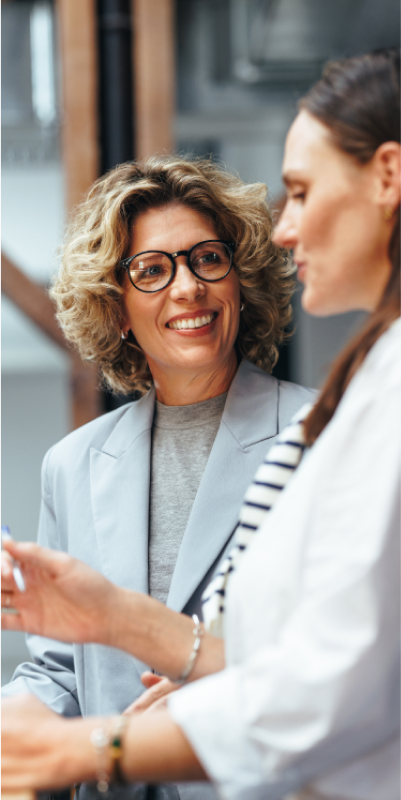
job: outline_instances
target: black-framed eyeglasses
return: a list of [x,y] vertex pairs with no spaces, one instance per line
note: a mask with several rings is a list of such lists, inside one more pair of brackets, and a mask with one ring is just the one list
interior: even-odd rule
[[180,256],[186,256],[188,269],[202,281],[209,282],[219,281],[226,277],[231,270],[236,243],[217,240],[208,240],[196,244],[188,250],[178,251],[172,254],[162,251],[143,251],[121,261],[120,266],[126,271],[133,286],[140,291],[152,293],[159,291],[167,287],[175,277],[176,271],[176,259]]

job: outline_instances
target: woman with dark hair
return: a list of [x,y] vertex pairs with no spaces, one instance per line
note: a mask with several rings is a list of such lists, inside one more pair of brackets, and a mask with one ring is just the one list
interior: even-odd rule
[[[236,540],[237,552],[216,578],[208,599],[222,598],[214,612],[223,616],[225,645],[211,635],[148,598],[118,589],[75,560],[28,545],[6,544],[10,554],[19,560],[28,585],[26,595],[18,593],[9,568],[2,597],[19,612],[6,626],[82,641],[88,640],[121,646],[173,678],[193,682],[170,696],[167,709],[126,721],[106,719],[63,722],[32,698],[27,706],[9,699],[3,707],[3,782],[6,789],[55,786],[78,780],[108,781],[111,771],[128,779],[149,781],[210,778],[226,798],[281,798],[295,792],[303,800],[395,800],[399,795],[399,604],[399,430],[400,372],[399,220],[401,155],[399,121],[399,54],[391,50],[332,64],[304,101],[287,138],[283,172],[289,198],[274,237],[277,243],[292,248],[303,286],[303,305],[310,313],[323,315],[361,308],[370,313],[364,329],[339,357],[313,410],[300,415],[280,437],[247,493]],[[284,490],[265,503],[259,528],[245,539],[249,511],[262,482],[269,493],[268,475],[276,475],[275,488],[286,483],[285,471],[293,475]],[[305,446],[310,448],[293,474]]]

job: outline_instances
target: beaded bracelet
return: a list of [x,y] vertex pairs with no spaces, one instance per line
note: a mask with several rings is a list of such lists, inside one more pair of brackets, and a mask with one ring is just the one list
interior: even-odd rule
[[190,654],[188,662],[185,668],[179,677],[176,682],[180,685],[184,684],[190,675],[195,665],[199,652],[201,641],[204,631],[198,617],[195,613],[192,617],[195,624],[195,629],[194,627],[193,632],[195,639],[192,650]]
[[112,775],[112,779],[115,783],[124,784],[125,782],[121,767],[122,745],[122,737],[128,722],[128,716],[120,716],[115,719],[114,729],[113,728],[109,743],[109,747],[112,764],[111,775]]
[[96,778],[98,791],[103,794],[107,792],[111,783],[125,784],[120,761],[122,754],[122,736],[128,722],[128,717],[122,716],[118,716],[113,719],[111,732],[104,728],[100,727],[93,729],[90,735],[90,740],[97,756],[98,762],[97,774]]

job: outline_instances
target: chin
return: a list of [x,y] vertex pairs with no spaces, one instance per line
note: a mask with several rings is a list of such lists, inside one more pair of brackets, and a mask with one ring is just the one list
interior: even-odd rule
[[220,363],[220,358],[215,353],[205,352],[205,349],[195,348],[182,352],[177,360],[177,366],[189,367],[202,370],[203,369],[213,368]]
[[334,298],[330,296],[330,298],[320,295],[307,287],[305,287],[301,297],[301,304],[304,311],[312,316],[321,317],[325,317],[338,314],[342,314],[350,309],[344,304],[333,302]]

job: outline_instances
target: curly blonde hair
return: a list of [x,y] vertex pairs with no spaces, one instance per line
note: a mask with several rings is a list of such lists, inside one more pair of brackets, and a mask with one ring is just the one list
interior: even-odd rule
[[191,160],[176,156],[154,156],[143,162],[131,162],[119,166],[95,182],[84,202],[78,207],[67,233],[62,252],[61,268],[50,292],[57,305],[57,317],[68,341],[76,346],[82,358],[99,364],[106,385],[113,391],[126,394],[138,390],[143,392],[151,387],[152,377],[144,353],[130,332],[128,339],[121,340],[123,284],[124,273],[119,262],[128,255],[135,219],[141,212],[173,203],[179,203],[195,210],[213,223],[219,239],[236,241],[234,268],[239,278],[241,295],[244,306],[236,343],[237,353],[269,372],[273,369],[292,313],[290,301],[294,286],[292,265],[288,254],[272,243],[273,219],[266,199],[267,187],[260,183],[248,185],[207,159]]

